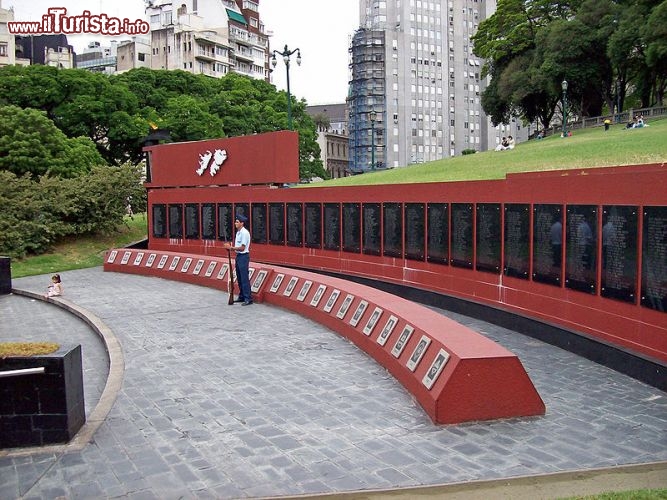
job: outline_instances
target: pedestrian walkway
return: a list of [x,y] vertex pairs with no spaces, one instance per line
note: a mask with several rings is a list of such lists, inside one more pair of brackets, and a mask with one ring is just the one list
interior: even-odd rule
[[[563,350],[488,323],[449,313],[442,313],[495,340],[518,355],[546,404],[546,416],[437,427],[392,376],[352,344],[318,324],[290,312],[260,303],[248,308],[227,305],[227,295],[214,289],[148,277],[104,272],[99,268],[62,272],[66,300],[100,318],[121,344],[124,358],[123,379],[114,404],[88,444],[79,449],[0,451],[0,498],[139,498],[144,499],[247,498],[364,492],[360,497],[385,496],[409,498],[411,492],[370,491],[443,485],[428,491],[432,497],[447,492],[447,498],[470,498],[509,483],[510,479],[643,463],[642,487],[667,486],[667,394]],[[87,415],[91,413],[101,393],[109,365],[100,340],[87,325],[56,306],[17,295],[0,296],[0,341],[28,339],[82,344]],[[43,293],[49,276],[13,279],[15,289]],[[533,487],[526,496],[512,495],[504,498],[554,498],[551,492]],[[562,484],[575,484],[584,474],[559,477]],[[618,489],[618,479],[609,486]]]

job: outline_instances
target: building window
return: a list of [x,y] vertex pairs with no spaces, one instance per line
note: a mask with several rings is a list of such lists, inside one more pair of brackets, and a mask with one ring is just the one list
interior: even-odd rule
[[6,57],[7,55],[8,57],[8,44],[4,42],[0,42],[0,56]]
[[243,1],[243,8],[246,9],[251,10],[255,12],[258,12],[259,8],[258,7],[258,3],[247,0]]

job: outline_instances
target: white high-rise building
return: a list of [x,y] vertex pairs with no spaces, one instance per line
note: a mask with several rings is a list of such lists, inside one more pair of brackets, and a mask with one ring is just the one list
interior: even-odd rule
[[259,17],[259,0],[146,0],[146,15],[150,23],[151,49],[151,59],[150,64],[152,69],[181,70],[220,78],[230,72],[240,73],[258,79],[269,80],[268,58],[269,50],[268,36],[264,32],[264,26]]
[[350,118],[350,168],[356,172],[377,168],[391,168],[432,161],[461,154],[466,148],[481,151],[494,148],[499,130],[491,126],[482,109],[480,96],[486,82],[480,78],[483,61],[474,55],[471,38],[481,22],[495,11],[497,0],[360,0],[360,28],[353,37],[350,52],[350,85],[348,101]]

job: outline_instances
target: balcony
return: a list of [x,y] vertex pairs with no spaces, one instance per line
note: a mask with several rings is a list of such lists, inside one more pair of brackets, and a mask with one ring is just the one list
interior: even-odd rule
[[234,52],[234,55],[237,60],[242,60],[246,61],[250,63],[254,62],[252,51],[246,50],[242,47],[238,47]]
[[196,54],[195,55],[195,59],[208,61],[210,62],[214,62],[218,61],[213,51],[198,50]]

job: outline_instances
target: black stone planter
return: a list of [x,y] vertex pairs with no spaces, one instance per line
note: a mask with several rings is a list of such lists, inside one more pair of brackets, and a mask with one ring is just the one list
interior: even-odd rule
[[7,294],[11,293],[12,288],[11,271],[11,259],[8,257],[0,256],[0,294]]
[[44,373],[38,374],[20,375],[0,378],[0,448],[35,446],[60,443],[65,443],[72,439],[85,422],[85,410],[83,384],[81,345],[62,346],[56,353],[30,357],[16,357],[0,358],[0,372],[44,367]]

